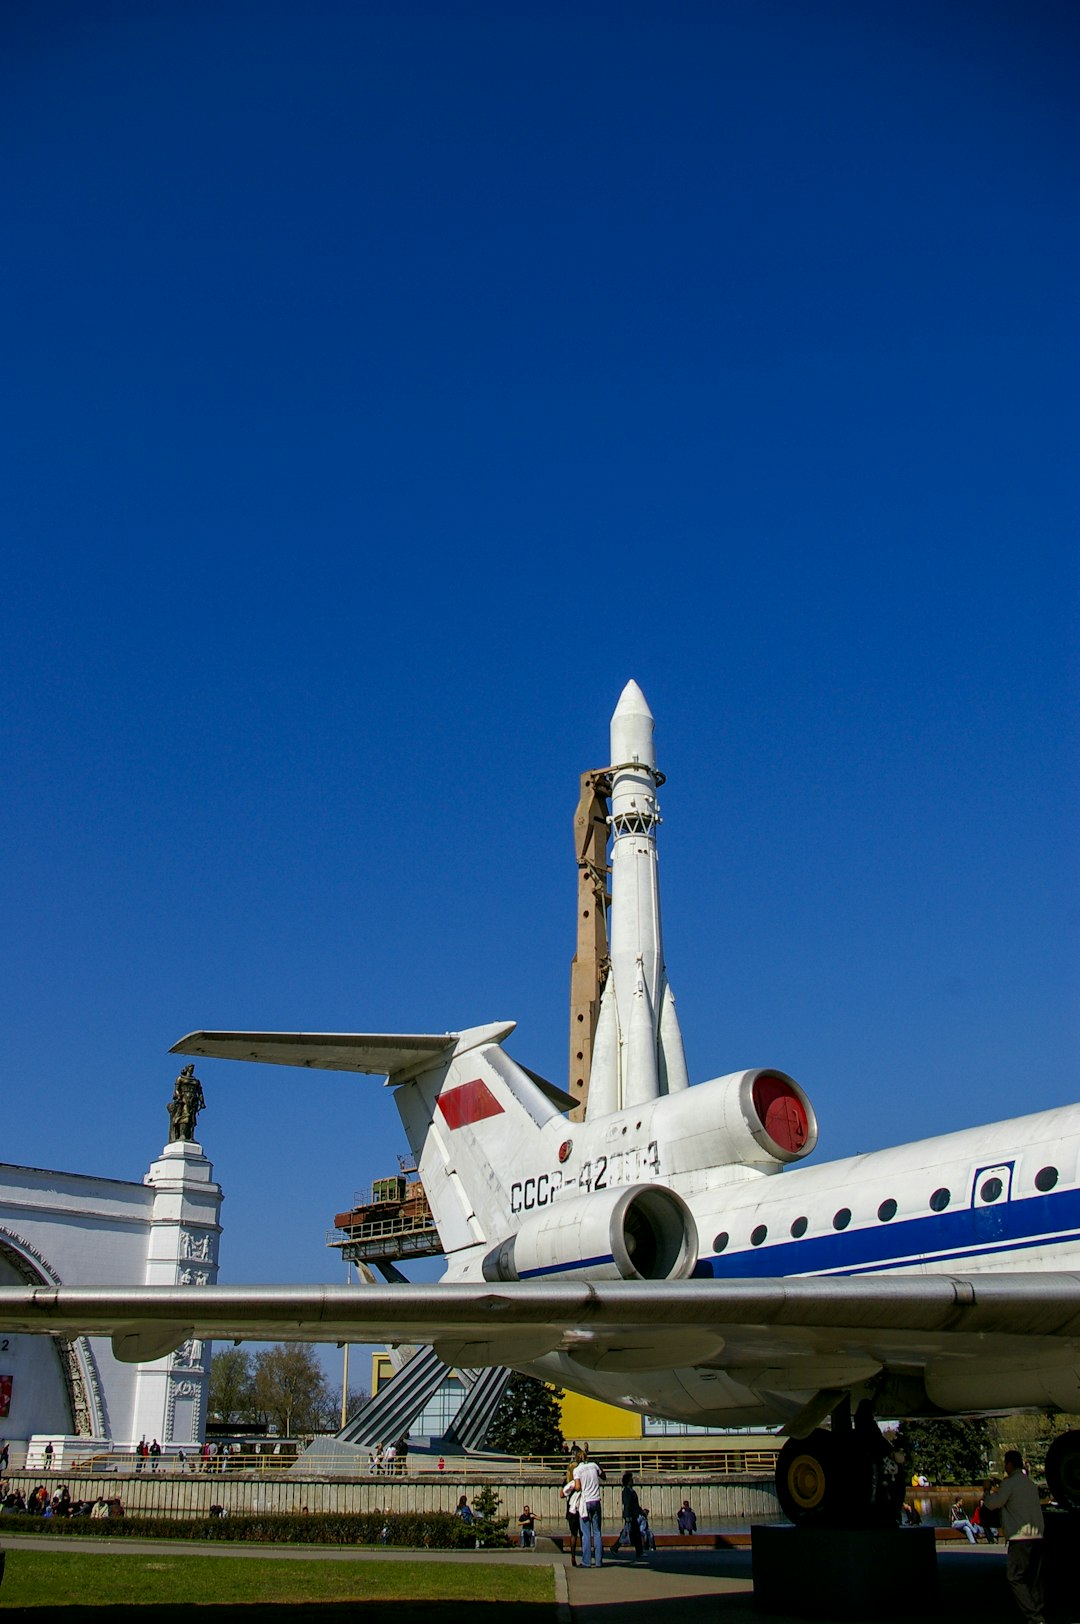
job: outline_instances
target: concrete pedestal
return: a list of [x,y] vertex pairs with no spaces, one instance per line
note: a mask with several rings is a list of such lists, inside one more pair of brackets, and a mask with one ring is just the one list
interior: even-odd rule
[[762,1611],[836,1620],[867,1620],[903,1612],[918,1616],[934,1607],[937,1600],[937,1573],[934,1531],[930,1528],[859,1530],[806,1529],[793,1526],[755,1526],[752,1530],[754,1605]]

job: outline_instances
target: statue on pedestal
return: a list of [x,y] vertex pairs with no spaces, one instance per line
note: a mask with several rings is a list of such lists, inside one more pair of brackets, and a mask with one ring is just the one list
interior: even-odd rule
[[198,1112],[206,1107],[201,1082],[194,1076],[194,1064],[187,1064],[176,1079],[173,1096],[167,1107],[170,1118],[169,1142],[194,1140]]

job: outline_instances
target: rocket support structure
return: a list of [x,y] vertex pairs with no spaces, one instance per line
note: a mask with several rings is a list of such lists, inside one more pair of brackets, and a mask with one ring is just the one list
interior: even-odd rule
[[624,688],[611,721],[610,811],[611,845],[610,972],[602,995],[593,1046],[586,1115],[589,1120],[689,1086],[683,1043],[663,959],[655,830],[660,821],[656,792],[663,779],[655,767],[654,719],[638,683],[632,680]]

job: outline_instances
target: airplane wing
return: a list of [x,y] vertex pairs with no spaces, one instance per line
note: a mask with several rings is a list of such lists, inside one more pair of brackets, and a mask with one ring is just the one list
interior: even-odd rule
[[447,1364],[467,1367],[524,1364],[558,1351],[591,1370],[637,1372],[685,1367],[725,1371],[741,1383],[778,1392],[837,1387],[864,1381],[883,1368],[924,1368],[930,1361],[997,1358],[1074,1363],[1080,1356],[1080,1273],[959,1275],[601,1283],[552,1281],[495,1287],[475,1285],[30,1287],[0,1287],[0,1332],[111,1336],[116,1357],[133,1362],[163,1357],[189,1338],[329,1342],[431,1343]]

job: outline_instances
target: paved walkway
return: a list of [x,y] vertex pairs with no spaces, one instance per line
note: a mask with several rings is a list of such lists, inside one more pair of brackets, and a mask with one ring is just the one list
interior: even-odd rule
[[[566,1570],[572,1624],[621,1624],[764,1624],[794,1624],[790,1616],[763,1612],[754,1607],[751,1551],[676,1550],[661,1551],[637,1564],[618,1556],[598,1570],[577,1567]],[[1018,1616],[1006,1583],[1004,1553],[983,1548],[938,1550],[937,1556],[939,1591],[937,1607],[929,1604],[914,1615],[893,1615],[892,1624],[927,1624],[928,1619],[938,1618],[956,1624],[1017,1624]]]

